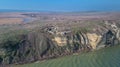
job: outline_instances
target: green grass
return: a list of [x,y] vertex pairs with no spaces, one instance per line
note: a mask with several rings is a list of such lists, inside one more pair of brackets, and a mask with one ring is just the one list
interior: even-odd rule
[[30,32],[28,30],[24,29],[18,29],[20,28],[16,29],[12,27],[2,27],[4,28],[0,28],[0,59],[2,59],[2,63],[4,60],[4,63],[9,63],[9,59],[7,58],[14,57],[16,56],[13,56],[15,52],[16,50],[17,52],[17,48],[14,48],[20,45],[17,43],[19,43],[23,41],[23,37],[21,36],[26,35]]
[[120,57],[119,59],[120,53],[120,46],[116,46],[112,47],[106,48],[91,52],[87,53],[85,53],[78,55],[67,56],[56,59],[49,60],[42,62],[32,63],[31,64],[17,65],[12,67],[119,67],[120,65],[119,60],[120,62]]

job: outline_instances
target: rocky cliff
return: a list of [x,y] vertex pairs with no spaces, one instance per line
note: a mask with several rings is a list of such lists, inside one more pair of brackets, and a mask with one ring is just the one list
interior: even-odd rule
[[[89,51],[97,49],[103,47],[111,46],[119,44],[120,40],[120,29],[118,23],[114,23],[104,22],[103,25],[98,25],[98,27],[95,26],[95,28],[90,28],[86,26],[85,27],[87,28],[83,28],[77,27],[77,29],[73,27],[71,28],[67,28],[59,27],[52,25],[54,26],[47,26],[40,28],[40,29],[33,32],[31,32],[27,34],[12,35],[6,40],[2,40],[2,41],[0,44],[0,63],[3,64],[15,64],[26,63],[41,60],[53,58],[65,55],[68,55],[73,53],[85,51]],[[93,24],[92,26],[94,26]],[[12,38],[14,39],[11,39]]]

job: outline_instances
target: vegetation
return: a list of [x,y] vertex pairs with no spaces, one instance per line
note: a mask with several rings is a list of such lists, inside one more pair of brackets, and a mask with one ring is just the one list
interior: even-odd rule
[[1,59],[0,63],[4,62],[4,64],[11,64],[11,63],[13,59],[14,58],[15,58],[16,53],[17,55],[17,50],[19,49],[20,43],[22,43],[24,40],[24,36],[29,32],[26,30],[15,30],[17,31],[12,31],[5,33],[1,34],[0,37],[0,61]]
[[89,27],[90,28],[86,27],[74,27],[76,28],[72,28],[72,31],[75,33],[80,33],[81,32],[86,33],[91,31],[92,29]]
[[38,61],[33,63],[20,65],[15,65],[11,67],[119,67],[120,65],[118,61],[120,60],[119,55],[120,57],[120,52],[119,54],[120,50],[119,51],[120,47],[120,46],[117,45],[117,46],[106,48],[105,48],[92,52],[78,54],[74,54],[71,56],[65,56],[60,58],[49,60],[45,60],[41,62],[42,61]]
[[[47,60],[53,58],[69,55],[75,53],[92,50],[90,41],[91,41],[86,34],[87,33],[93,34],[91,33],[93,33],[101,35],[103,39],[102,43],[104,44],[106,45],[107,44],[109,45],[114,44],[118,42],[117,38],[115,38],[115,35],[112,31],[111,32],[113,35],[109,34],[111,35],[106,34],[108,29],[108,28],[105,27],[104,23],[98,20],[99,21],[89,20],[91,21],[87,20],[84,21],[67,17],[65,19],[64,14],[62,17],[64,18],[62,19],[56,16],[58,19],[56,19],[50,20],[52,15],[48,16],[47,14],[48,18],[43,18],[45,17],[40,16],[40,14],[34,14],[38,16],[35,17],[36,19],[40,18],[40,19],[33,23],[19,24],[13,24],[9,25],[5,24],[6,25],[0,25],[0,65],[12,64],[20,64],[31,63],[31,62]],[[63,59],[53,61],[53,63],[57,63],[57,64],[61,62],[64,63],[63,61],[65,61],[65,63],[68,63],[69,61],[69,57],[68,59],[65,60]],[[47,65],[48,67],[51,63],[51,61],[46,61],[46,63],[45,64],[41,62],[40,65],[41,66]],[[107,40],[105,36],[102,35],[108,35],[108,42],[105,44],[106,41]],[[73,63],[77,60],[78,61],[80,61],[76,59],[69,63],[71,64]],[[28,67],[33,66],[34,66],[34,63],[29,65],[28,66]],[[39,63],[36,62],[35,65],[38,65],[39,67]],[[61,46],[57,44],[61,44],[66,44]],[[55,41],[55,37],[58,37],[57,41],[56,39]],[[61,64],[57,66],[61,67]],[[70,59],[73,57],[75,56],[71,56]],[[74,66],[74,63],[73,65],[73,66],[71,65],[70,66],[75,67]],[[93,41],[96,41],[96,39],[94,40],[93,38]],[[119,24],[117,21],[116,24]],[[57,65],[55,64],[52,66]],[[64,65],[67,66],[67,64]],[[26,67],[28,65],[25,65]],[[50,29],[49,31],[47,30]],[[55,30],[55,34],[54,32]],[[79,58],[78,56],[77,58]],[[79,65],[78,63],[78,67]],[[73,16],[74,18],[74,15]],[[63,21],[60,21],[61,20]],[[49,29],[46,29],[47,28]],[[91,38],[92,40],[92,37]],[[58,61],[60,62],[57,62]]]

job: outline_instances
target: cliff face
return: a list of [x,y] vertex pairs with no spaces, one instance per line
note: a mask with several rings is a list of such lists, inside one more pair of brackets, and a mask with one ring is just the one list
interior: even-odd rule
[[106,25],[96,31],[96,29],[93,29],[93,31],[89,31],[77,30],[76,32],[72,30],[58,30],[59,28],[53,26],[49,27],[45,27],[37,31],[33,32],[24,35],[22,34],[14,37],[19,40],[15,41],[17,40],[10,40],[12,39],[6,40],[3,44],[2,42],[2,46],[0,46],[0,63],[3,64],[22,63],[26,63],[39,60],[47,59],[56,57],[64,55],[67,55],[78,52],[85,51],[95,50],[95,49],[107,46],[111,46],[119,44],[120,38],[120,31],[119,27],[115,24],[111,23],[106,23]]

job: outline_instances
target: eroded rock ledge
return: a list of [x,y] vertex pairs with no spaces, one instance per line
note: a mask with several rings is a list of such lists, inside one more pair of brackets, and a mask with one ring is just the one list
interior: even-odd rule
[[[77,29],[73,27],[73,28],[66,27],[68,28],[61,27],[54,25],[50,26],[46,26],[36,31],[32,32],[28,34],[22,34],[14,37],[19,40],[15,41],[17,40],[10,40],[12,39],[7,40],[3,43],[1,43],[2,45],[0,47],[0,63],[3,64],[11,64],[15,63],[16,64],[32,62],[34,61],[48,59],[57,57],[65,55],[67,55],[78,52],[87,51],[95,50],[95,49],[103,47],[116,45],[119,44],[120,40],[120,29],[117,25],[117,23],[113,23],[105,22],[102,26],[89,29],[77,27]],[[12,35],[11,37],[13,37]]]

